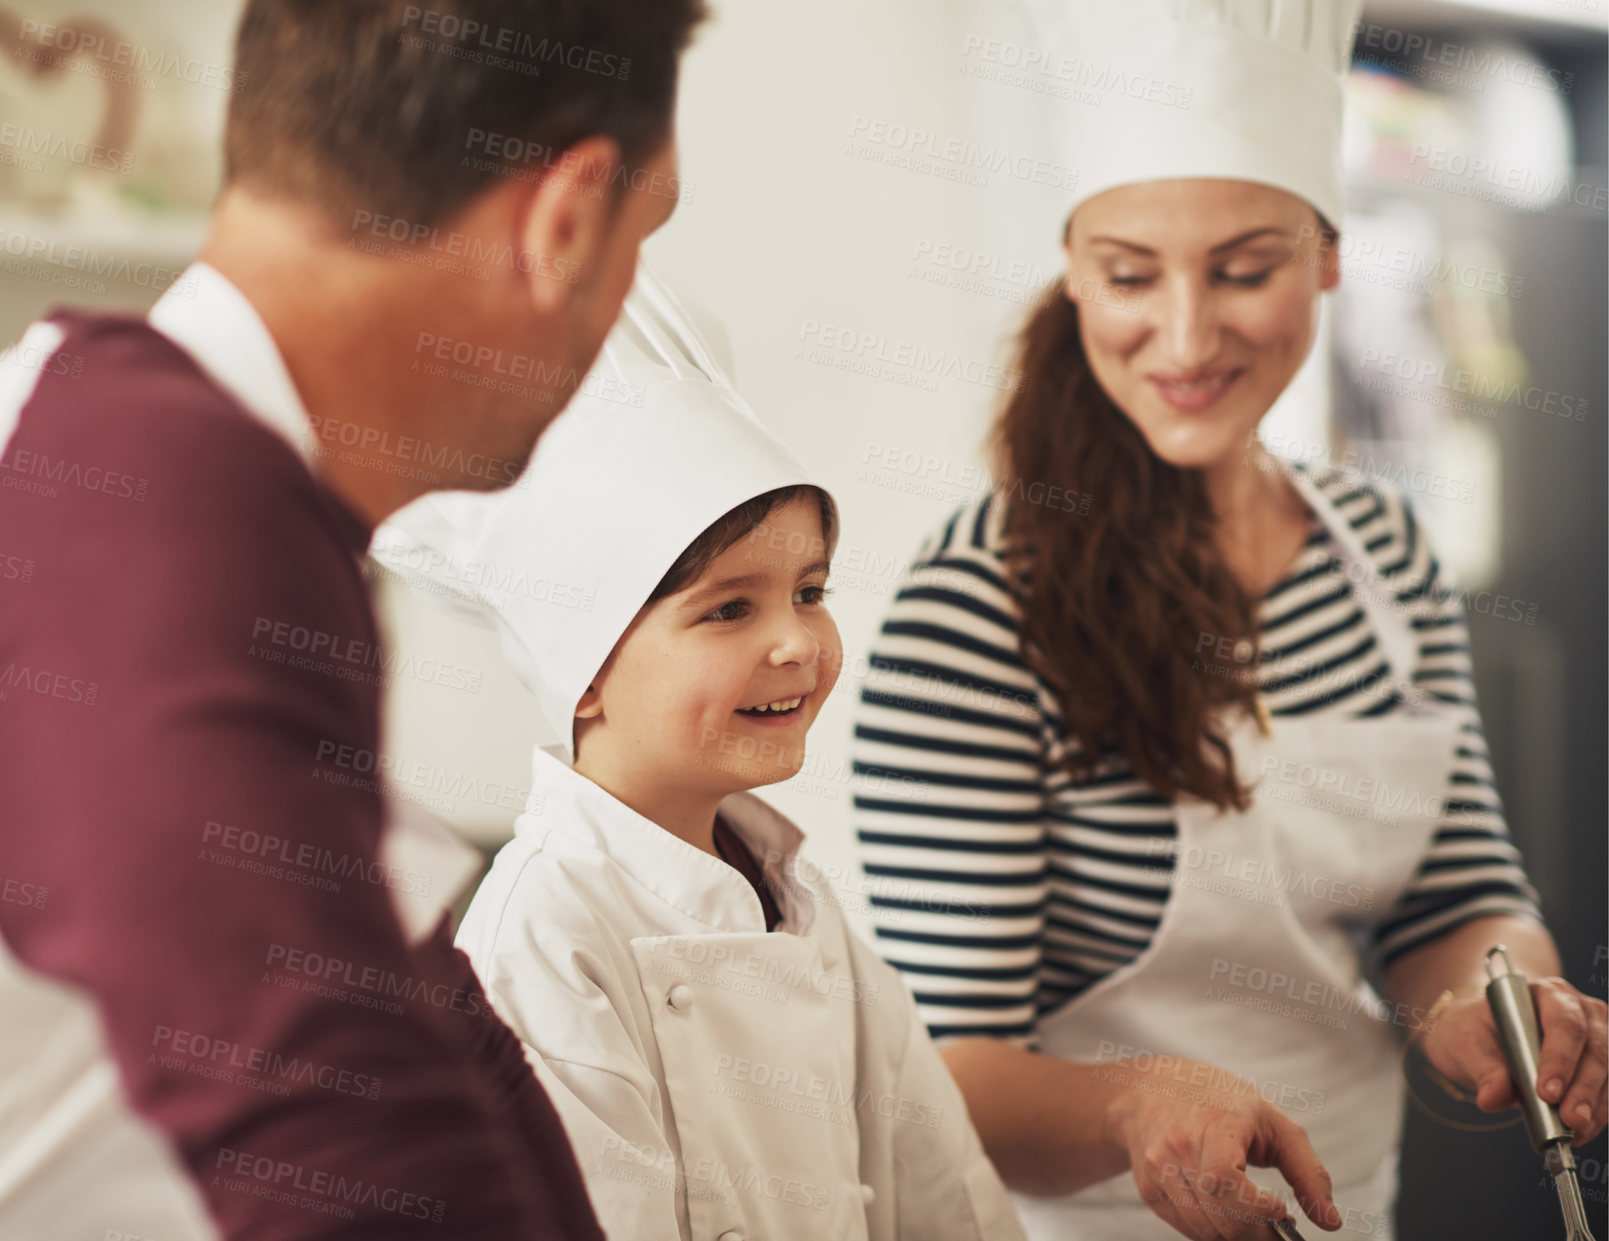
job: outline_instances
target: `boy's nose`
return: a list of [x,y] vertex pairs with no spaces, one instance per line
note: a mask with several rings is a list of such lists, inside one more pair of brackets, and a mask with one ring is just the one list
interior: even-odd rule
[[777,637],[772,650],[771,661],[775,664],[795,663],[808,665],[816,661],[820,651],[820,642],[808,626],[795,620],[786,623]]

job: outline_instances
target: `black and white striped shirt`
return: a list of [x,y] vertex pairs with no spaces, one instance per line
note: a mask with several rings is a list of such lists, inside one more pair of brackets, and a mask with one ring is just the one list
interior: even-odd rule
[[[934,1038],[982,1033],[1033,1046],[1036,1020],[1142,953],[1157,928],[1174,877],[1175,809],[1116,758],[1079,784],[1061,769],[1066,738],[1055,697],[1020,655],[1019,613],[1007,589],[1002,553],[1003,498],[994,494],[963,508],[921,546],[904,578],[873,649],[856,719],[854,749],[856,826],[880,950],[904,975]],[[1539,916],[1535,895],[1508,836],[1476,705],[1462,597],[1449,585],[1403,497],[1348,472],[1325,469],[1308,475],[1355,529],[1381,577],[1364,587],[1343,569],[1341,548],[1317,518],[1294,566],[1261,600],[1258,682],[1271,715],[1386,715],[1417,694],[1449,703],[1463,716],[1456,760],[1432,842],[1396,908],[1376,911],[1365,930],[1385,963],[1475,917],[1505,914]],[[1380,590],[1409,616],[1418,647],[1410,687],[1394,679],[1358,590]]]

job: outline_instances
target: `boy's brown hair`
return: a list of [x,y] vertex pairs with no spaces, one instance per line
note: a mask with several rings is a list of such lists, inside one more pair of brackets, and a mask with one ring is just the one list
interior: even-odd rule
[[775,511],[798,499],[814,499],[819,505],[823,538],[822,557],[829,558],[837,537],[835,505],[825,491],[812,485],[802,484],[772,490],[755,497],[733,508],[705,529],[671,566],[647,600],[650,604],[682,589],[698,578],[715,559],[753,532]]

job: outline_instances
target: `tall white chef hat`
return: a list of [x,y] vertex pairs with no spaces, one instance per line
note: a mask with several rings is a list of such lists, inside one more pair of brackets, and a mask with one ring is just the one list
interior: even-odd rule
[[408,504],[380,526],[370,547],[370,556],[413,583],[499,630],[505,654],[562,740],[548,751],[570,763],[573,711],[589,683],[672,564],[717,518],[749,499],[774,489],[815,482],[792,451],[765,428],[733,388],[681,304],[643,264],[601,356],[568,407],[545,432],[518,484],[498,493],[436,492]]
[[1062,56],[1082,94],[1099,100],[1099,109],[1065,128],[1066,157],[1078,175],[1072,211],[1092,196],[1121,185],[1152,180],[1195,177],[1243,180],[1273,185],[1304,198],[1338,228],[1342,218],[1341,134],[1344,80],[1363,0],[1022,0],[1048,48]]

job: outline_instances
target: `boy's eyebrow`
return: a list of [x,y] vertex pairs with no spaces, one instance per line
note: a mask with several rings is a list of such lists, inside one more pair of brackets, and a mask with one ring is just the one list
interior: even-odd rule
[[[709,597],[729,591],[762,584],[768,576],[762,573],[753,573],[718,580],[701,587],[687,596],[682,606],[692,608]],[[830,573],[830,562],[824,558],[801,568],[797,577],[802,579],[818,572]]]

